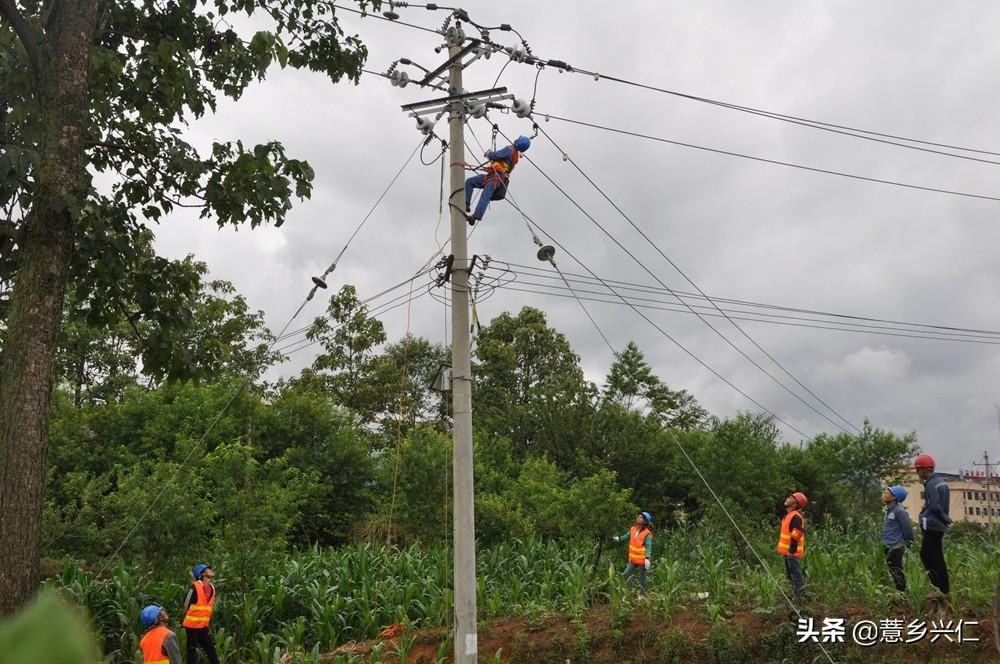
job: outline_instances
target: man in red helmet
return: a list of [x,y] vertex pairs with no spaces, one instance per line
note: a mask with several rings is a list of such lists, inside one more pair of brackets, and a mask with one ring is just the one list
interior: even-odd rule
[[782,521],[778,543],[776,549],[778,553],[784,557],[786,574],[792,585],[796,597],[800,599],[804,592],[805,583],[803,571],[799,559],[804,556],[805,548],[804,519],[800,510],[806,506],[808,500],[802,492],[794,492],[787,497],[784,503],[786,514]]
[[[922,454],[914,460],[914,468],[924,487],[924,505],[919,516],[919,521],[922,532],[921,553],[921,560],[928,574],[930,582],[946,597],[950,594],[950,586],[946,562],[943,552],[943,536],[952,521],[949,515],[950,489],[944,479],[935,474],[935,461],[930,455]],[[935,598],[940,594],[933,590],[930,596]]]

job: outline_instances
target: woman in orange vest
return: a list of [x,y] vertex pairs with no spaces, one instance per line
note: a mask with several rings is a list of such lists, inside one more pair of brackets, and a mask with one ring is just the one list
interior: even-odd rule
[[180,650],[176,634],[166,626],[168,621],[168,616],[165,610],[158,605],[149,605],[140,612],[140,621],[148,630],[139,642],[144,664],[181,664]]
[[213,584],[214,572],[209,565],[203,563],[195,566],[193,570],[194,579],[186,597],[184,605],[185,617],[183,623],[187,639],[186,660],[188,664],[194,664],[197,660],[197,647],[201,648],[211,664],[220,664],[214,645],[214,641],[210,628],[210,622],[217,595]]
[[805,550],[804,519],[800,511],[807,503],[807,497],[802,492],[794,492],[786,498],[784,504],[786,514],[782,521],[778,542],[776,550],[784,559],[786,574],[793,587],[795,596],[800,598],[804,591],[805,584],[803,571],[799,559],[803,557]]
[[629,546],[628,564],[623,575],[626,580],[637,570],[639,571],[640,591],[640,598],[644,595],[647,589],[647,571],[650,567],[652,544],[651,516],[649,512],[642,512],[636,516],[634,524],[626,534],[613,537],[612,540],[617,543],[627,541]]

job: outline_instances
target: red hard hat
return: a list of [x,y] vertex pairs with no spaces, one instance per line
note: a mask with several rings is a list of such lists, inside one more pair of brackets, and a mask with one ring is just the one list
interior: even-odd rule
[[807,498],[804,493],[800,492],[795,492],[790,495],[797,501],[800,508],[804,508],[808,502]]
[[914,461],[914,469],[929,468],[934,468],[936,464],[933,458],[929,455],[925,454],[920,454]]

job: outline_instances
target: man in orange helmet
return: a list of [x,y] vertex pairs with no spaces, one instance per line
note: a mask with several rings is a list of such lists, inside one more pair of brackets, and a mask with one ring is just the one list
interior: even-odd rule
[[[952,522],[949,513],[950,491],[946,482],[934,472],[936,464],[931,455],[921,454],[914,460],[914,468],[924,487],[924,505],[919,515],[919,521],[922,532],[921,551],[921,560],[928,574],[930,582],[946,597],[950,594],[950,585],[946,562],[943,552],[943,536]],[[937,591],[932,591],[930,597],[938,597]]]
[[800,511],[807,503],[807,497],[802,492],[794,492],[787,497],[784,503],[786,514],[782,521],[779,538],[776,550],[784,559],[786,574],[793,587],[795,596],[800,599],[803,594],[805,586],[804,574],[799,559],[803,557],[805,550],[804,519]]

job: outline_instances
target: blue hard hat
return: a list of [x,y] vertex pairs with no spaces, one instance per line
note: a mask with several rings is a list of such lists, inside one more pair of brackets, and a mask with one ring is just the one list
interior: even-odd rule
[[897,502],[901,503],[905,500],[908,495],[907,489],[899,485],[895,485],[887,489],[895,498]]
[[156,622],[163,610],[161,606],[153,604],[145,607],[140,613],[140,621],[144,627],[150,627]]
[[208,564],[203,563],[196,565],[193,569],[193,576],[195,580],[199,579],[204,571],[210,567]]
[[523,152],[530,148],[531,142],[529,138],[524,136],[519,136],[514,142],[514,146],[518,151]]
[[645,511],[644,510],[641,514],[645,520],[645,521],[647,525],[651,525],[652,523],[652,518],[650,513]]

